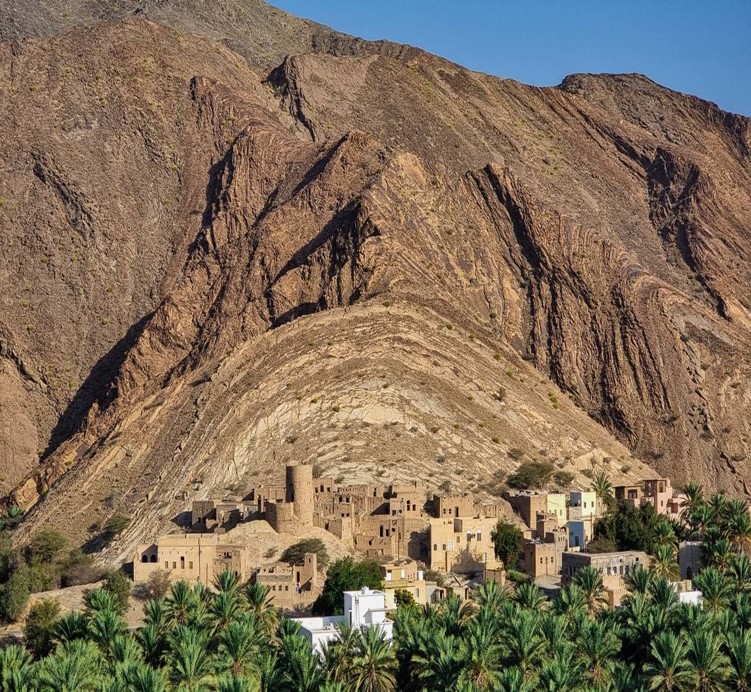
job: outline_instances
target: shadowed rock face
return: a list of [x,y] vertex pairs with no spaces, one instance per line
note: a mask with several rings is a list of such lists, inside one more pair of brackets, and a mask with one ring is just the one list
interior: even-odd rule
[[116,511],[139,516],[121,550],[159,530],[192,496],[242,487],[293,459],[318,463],[331,475],[414,478],[482,491],[496,471],[509,471],[525,457],[547,457],[578,476],[596,463],[617,479],[644,476],[647,464],[681,483],[692,477],[714,488],[745,494],[748,471],[751,188],[750,121],[633,75],[568,77],[559,88],[540,89],[481,75],[408,47],[360,41],[290,17],[259,3],[138,3],[120,18],[96,11],[97,3],[60,2],[69,10],[57,21],[32,5],[4,10],[3,35],[38,37],[0,44],[0,79],[9,117],[0,122],[2,219],[0,343],[0,435],[10,453],[4,485],[10,501],[30,509],[25,531],[50,520],[82,543],[88,526]]

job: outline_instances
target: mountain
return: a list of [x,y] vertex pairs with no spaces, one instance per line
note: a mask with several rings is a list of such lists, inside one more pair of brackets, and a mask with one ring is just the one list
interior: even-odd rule
[[50,523],[83,544],[112,513],[127,513],[135,522],[115,550],[122,559],[138,540],[158,535],[192,498],[244,490],[260,478],[276,477],[287,460],[316,462],[326,473],[352,479],[415,479],[483,493],[523,460],[548,458],[582,484],[593,467],[605,469],[614,480],[660,472],[680,483],[691,477],[714,489],[748,494],[751,318],[751,121],[634,75],[572,75],[555,88],[537,88],[467,70],[416,48],[354,39],[252,0],[130,2],[2,0],[0,9],[0,85],[6,117],[1,120],[0,254],[0,449],[4,450],[6,504],[29,510],[20,536]]

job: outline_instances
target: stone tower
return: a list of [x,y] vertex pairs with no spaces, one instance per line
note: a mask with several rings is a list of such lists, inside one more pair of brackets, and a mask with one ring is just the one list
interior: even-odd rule
[[312,466],[304,464],[286,466],[286,502],[294,502],[294,513],[303,526],[313,526],[314,500],[314,495]]

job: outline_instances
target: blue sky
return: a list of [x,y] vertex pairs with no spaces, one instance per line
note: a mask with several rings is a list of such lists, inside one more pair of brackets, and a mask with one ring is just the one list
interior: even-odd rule
[[385,38],[423,48],[471,68],[537,85],[557,85],[565,75],[576,72],[640,72],[666,86],[714,101],[724,109],[751,116],[751,0],[346,0],[271,0],[272,4],[290,12],[368,39]]

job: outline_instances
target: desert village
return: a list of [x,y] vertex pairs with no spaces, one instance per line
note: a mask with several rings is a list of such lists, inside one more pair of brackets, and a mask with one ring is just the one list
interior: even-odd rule
[[[379,561],[384,585],[381,608],[394,609],[397,590],[407,590],[419,605],[439,601],[451,593],[467,599],[474,584],[490,579],[504,584],[507,568],[518,568],[544,587],[553,583],[564,584],[583,566],[593,566],[601,574],[610,604],[616,606],[627,593],[624,578],[633,570],[650,563],[646,552],[586,553],[596,519],[603,511],[593,490],[550,493],[528,491],[508,492],[504,502],[480,504],[469,494],[433,494],[418,484],[342,486],[325,477],[314,477],[312,465],[302,464],[286,466],[284,484],[255,486],[244,499],[206,499],[193,501],[189,524],[183,532],[163,535],[155,543],[139,545],[133,557],[134,582],[146,582],[154,570],[165,570],[172,580],[188,580],[210,585],[223,570],[230,570],[243,581],[252,580],[268,587],[275,605],[286,611],[305,612],[320,594],[324,579],[315,553],[306,553],[301,565],[278,562],[251,565],[247,542],[231,540],[234,528],[252,522],[266,522],[278,534],[293,533],[300,538],[315,528],[325,530],[362,556]],[[639,484],[613,487],[615,498],[636,506],[652,504],[658,514],[678,518],[683,497],[675,493],[668,478],[654,478]],[[518,565],[504,566],[495,556],[491,534],[501,518],[508,517],[509,504],[524,538]],[[698,569],[694,550],[680,550],[681,579],[689,579]],[[690,581],[678,583],[678,591],[690,591]],[[426,572],[442,575],[442,580],[426,579]]]

